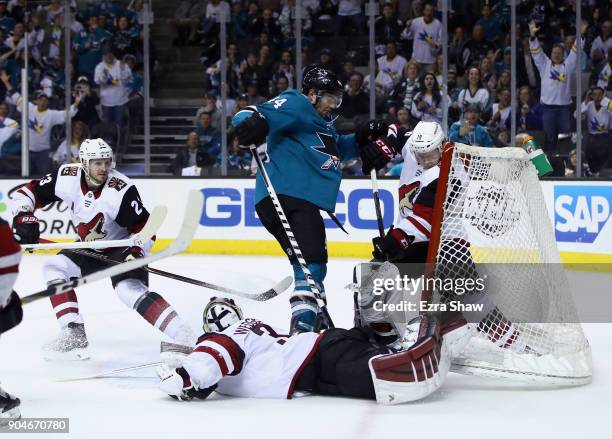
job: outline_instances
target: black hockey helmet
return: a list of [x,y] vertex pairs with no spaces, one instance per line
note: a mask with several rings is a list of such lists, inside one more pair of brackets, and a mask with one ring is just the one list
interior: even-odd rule
[[316,90],[319,100],[324,94],[328,94],[334,96],[336,100],[336,107],[340,107],[342,102],[343,88],[341,83],[334,72],[319,65],[314,64],[305,67],[303,71],[302,91],[305,95],[312,89]]

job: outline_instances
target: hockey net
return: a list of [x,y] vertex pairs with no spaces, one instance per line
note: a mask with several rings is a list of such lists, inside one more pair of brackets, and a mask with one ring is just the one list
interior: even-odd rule
[[[568,282],[562,265],[537,174],[527,154],[521,148],[484,148],[448,142],[444,147],[431,232],[428,260],[437,278],[453,278],[476,275],[486,280],[484,294],[475,301],[485,303],[483,312],[469,325],[473,333],[464,352],[453,359],[452,370],[468,374],[505,377],[542,384],[575,385],[589,382],[592,374],[591,350],[578,319]],[[448,293],[433,290],[430,300],[449,301]]]

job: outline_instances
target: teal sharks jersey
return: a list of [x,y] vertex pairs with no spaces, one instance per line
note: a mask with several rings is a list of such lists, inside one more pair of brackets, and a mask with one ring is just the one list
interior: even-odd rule
[[[306,200],[327,211],[334,211],[342,174],[340,162],[358,155],[354,134],[346,135],[337,135],[333,120],[326,119],[317,112],[306,96],[294,89],[289,89],[267,102],[238,112],[232,119],[232,125],[235,126],[250,116],[255,109],[265,117],[269,126],[267,141],[267,156],[264,165],[276,192],[282,194]],[[255,204],[269,195],[262,179],[258,174],[256,183]]]

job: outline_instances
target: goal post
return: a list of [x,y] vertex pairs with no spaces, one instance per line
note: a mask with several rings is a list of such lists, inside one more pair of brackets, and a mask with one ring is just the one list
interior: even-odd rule
[[[481,298],[471,299],[486,303],[484,312],[476,319],[468,320],[474,332],[465,350],[453,360],[451,370],[467,374],[509,378],[538,384],[577,385],[591,382],[592,364],[590,347],[580,325],[569,285],[560,258],[537,173],[526,152],[520,148],[485,148],[449,142],[443,148],[427,262],[430,276],[457,278],[468,273],[487,279]],[[421,300],[450,301],[449,293],[435,290],[427,292]],[[468,294],[460,299],[470,301]]]

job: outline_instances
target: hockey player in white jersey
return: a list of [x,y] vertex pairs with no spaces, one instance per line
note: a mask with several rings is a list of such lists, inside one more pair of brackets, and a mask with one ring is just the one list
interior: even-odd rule
[[[13,287],[18,274],[19,264],[21,257],[21,249],[14,239],[11,229],[6,221],[0,218],[0,334],[1,334],[15,327],[21,322],[23,314],[20,299]],[[6,392],[0,386],[0,426],[5,425],[10,419],[20,419],[20,412],[19,410],[20,400]]]
[[[35,210],[56,201],[62,201],[71,208],[71,215],[80,241],[117,240],[126,238],[140,231],[149,217],[149,213],[143,205],[136,187],[128,178],[114,169],[113,152],[109,145],[101,139],[86,139],[82,144],[79,151],[80,164],[62,165],[57,172],[31,182],[17,190],[13,197],[13,227],[16,238],[23,244],[36,243],[39,239],[39,225]],[[112,284],[121,301],[127,306],[134,309],[148,322],[179,344],[193,346],[196,338],[188,326],[162,296],[148,289],[148,273],[142,268],[111,278]],[[57,340],[46,347],[46,356],[52,358],[59,356],[63,358],[80,359],[89,358],[86,350],[88,343],[76,293],[73,289],[65,293],[50,296],[51,303],[61,328],[61,333]],[[84,276],[100,269],[104,262],[88,256],[81,251],[63,250],[44,263],[43,276],[48,284],[60,283],[72,278]],[[103,254],[117,261],[143,257],[149,253],[154,241],[150,240],[142,247],[119,248],[102,250]]]
[[[397,264],[402,276],[417,277],[423,276],[428,253],[437,186],[447,182],[439,182],[440,164],[445,137],[442,127],[436,122],[426,122],[420,121],[412,132],[401,130],[395,125],[389,126],[387,135],[369,145],[371,161],[363,164],[379,170],[396,154],[401,154],[404,159],[404,165],[400,176],[399,197],[400,220],[383,236],[373,238],[373,257],[379,261],[390,261]],[[454,346],[460,345],[450,341],[467,337],[475,330],[485,333],[489,340],[497,346],[518,351],[530,350],[515,325],[508,320],[486,293],[486,289],[480,292],[472,291],[459,297],[451,292],[444,293],[437,299],[443,301],[460,301],[465,304],[476,303],[483,305],[481,311],[472,313],[448,312],[439,315],[443,330],[447,334],[447,341]],[[451,259],[435,267],[435,277],[440,279],[459,278],[477,280],[479,276],[460,218],[447,217],[442,225],[442,244],[453,248]],[[456,178],[448,191],[462,191],[468,179],[461,165],[457,165]],[[388,327],[376,328],[378,334],[396,336],[395,331]],[[481,322],[477,325],[466,325],[466,321]],[[461,196],[449,196],[448,199],[461,199]],[[353,278],[357,282],[359,276],[355,273]],[[452,229],[452,233],[444,232]]]
[[384,237],[373,238],[374,254],[375,259],[408,262],[425,262],[430,233],[435,196],[440,168],[439,166],[442,148],[445,136],[441,126],[436,122],[426,122],[420,121],[410,135],[404,131],[399,131],[397,126],[391,124],[387,137],[390,145],[395,145],[404,160],[400,181],[399,192],[399,205],[400,219],[395,226],[391,228]]
[[336,328],[319,333],[310,332],[296,333],[291,336],[277,333],[272,327],[256,319],[244,317],[240,308],[230,299],[212,298],[204,312],[204,334],[198,339],[195,349],[182,361],[182,367],[176,369],[160,368],[160,390],[176,399],[183,400],[208,397],[213,391],[229,396],[291,399],[295,392],[304,392],[321,395],[374,399],[383,404],[394,404],[422,399],[436,390],[443,384],[450,365],[449,355],[436,319],[417,317],[408,327],[408,336],[392,347],[374,342],[370,327],[356,327],[349,330]]

